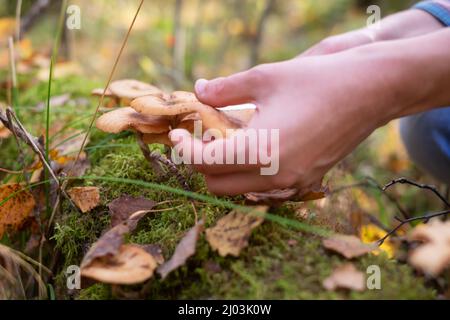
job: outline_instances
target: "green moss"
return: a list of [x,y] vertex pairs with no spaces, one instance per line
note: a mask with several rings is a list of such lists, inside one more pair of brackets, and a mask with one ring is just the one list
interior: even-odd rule
[[76,211],[72,209],[66,208],[66,214],[56,222],[54,234],[51,239],[55,241],[56,245],[55,249],[60,250],[64,258],[63,270],[66,266],[74,264],[78,265],[80,262],[83,254],[100,235],[108,225],[110,220],[109,216],[104,208],[100,208],[88,214],[81,215]]
[[110,299],[111,297],[111,291],[109,286],[104,284],[94,284],[88,288],[81,290],[79,296],[76,298],[79,300],[103,300]]
[[[364,272],[369,265],[379,265],[382,273],[382,290],[367,290],[361,293],[345,291],[329,292],[322,287],[322,282],[338,266],[346,261],[340,257],[323,250],[320,237],[305,234],[267,221],[253,233],[249,245],[238,258],[229,257],[223,258],[211,250],[203,235],[199,240],[196,254],[182,267],[172,273],[162,282],[157,275],[142,286],[123,287],[122,290],[136,294],[141,298],[154,299],[197,299],[202,298],[249,299],[426,299],[435,297],[433,290],[426,288],[422,279],[416,276],[408,266],[382,256],[370,256],[354,261],[357,268]],[[160,203],[156,208],[165,211],[151,213],[139,223],[138,229],[126,240],[132,243],[145,244],[153,243],[161,245],[165,257],[169,258],[185,232],[195,224],[195,214],[192,204],[184,198],[160,190],[148,189],[137,186],[112,182],[96,181],[96,185],[101,188],[103,205],[124,194],[147,197]],[[134,136],[122,137],[99,135],[93,140],[97,143],[111,137],[108,143],[131,145],[126,148],[99,149],[89,175],[110,176],[155,182],[158,178],[154,174],[137,147],[133,145]],[[68,213],[65,219],[58,223],[55,239],[67,262],[82,258],[80,254],[88,244],[94,242],[107,224],[107,210],[105,206],[81,218],[74,213]],[[206,203],[195,202],[195,207],[198,215],[206,218],[206,226],[212,226],[216,220],[228,212],[223,208]],[[110,291],[109,285],[99,284],[80,291],[78,299],[105,299],[122,297]],[[189,180],[194,191],[207,193],[202,176],[198,174],[191,174]],[[295,220],[294,212],[289,204],[277,209],[274,213]],[[179,187],[177,180],[171,177],[165,184],[175,187]],[[289,245],[288,240],[296,240],[296,245]],[[185,176],[189,176],[187,169],[182,169]],[[234,198],[233,201],[241,202],[241,198]],[[307,223],[314,223],[314,219],[310,219]]]

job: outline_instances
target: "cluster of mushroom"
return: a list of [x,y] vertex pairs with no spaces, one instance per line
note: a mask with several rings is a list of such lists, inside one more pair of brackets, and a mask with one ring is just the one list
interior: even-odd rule
[[[168,94],[151,85],[134,80],[120,80],[111,83],[106,92],[110,98],[122,101],[123,105],[130,103],[130,107],[122,107],[106,113],[98,118],[96,124],[97,128],[107,133],[119,133],[123,131],[131,130],[142,134],[142,139],[146,144],[160,143],[171,147],[171,142],[167,135],[172,129],[181,128],[194,132],[194,121],[202,120],[202,129],[205,130],[213,128],[225,135],[227,129],[235,129],[243,127],[253,116],[254,110],[250,109],[227,111],[219,110],[200,102],[192,92],[177,91]],[[92,94],[99,94],[101,90],[97,90]]]
[[[149,84],[133,80],[120,80],[111,83],[108,89],[98,89],[93,92],[94,95],[100,95],[104,93],[118,105],[131,105],[127,107],[121,107],[104,114],[97,119],[96,125],[98,129],[110,133],[118,133],[129,130],[137,132],[140,142],[147,144],[158,143],[173,147],[168,135],[171,130],[179,128],[185,129],[192,133],[194,129],[194,123],[198,120],[202,120],[202,130],[212,129],[219,130],[225,138],[227,129],[238,129],[244,127],[254,115],[255,109],[227,110],[217,109],[200,102],[192,92],[176,91],[169,94]],[[264,193],[247,193],[246,196],[249,201],[254,202],[276,203],[294,199],[301,201],[314,200],[327,196],[327,188],[322,187],[318,190],[300,194],[296,188],[278,190],[274,190]]]

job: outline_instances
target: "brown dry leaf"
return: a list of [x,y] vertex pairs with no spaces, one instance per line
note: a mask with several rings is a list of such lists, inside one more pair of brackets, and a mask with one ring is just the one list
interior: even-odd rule
[[134,213],[126,220],[107,231],[90,249],[83,259],[81,266],[81,272],[82,276],[108,283],[119,284],[133,284],[142,282],[153,276],[154,271],[159,263],[161,263],[161,258],[156,254],[151,254],[141,246],[135,245],[123,244],[124,235],[133,231],[142,217],[146,215],[149,211],[139,211]]
[[323,239],[322,243],[325,248],[336,252],[348,259],[350,259],[364,255],[376,249],[378,247],[375,245],[371,245],[363,243],[360,239],[355,236],[351,235],[336,235],[326,239]]
[[88,266],[95,260],[101,258],[108,257],[106,256],[112,257],[117,254],[118,251],[123,242],[124,235],[129,233],[133,231],[136,227],[141,218],[145,216],[149,212],[145,211],[139,211],[134,213],[125,221],[115,226],[102,235],[99,240],[94,243],[88,252],[83,259],[81,266],[83,268]]
[[242,213],[237,211],[233,211],[225,216],[218,220],[215,226],[206,230],[206,238],[213,250],[217,250],[220,256],[224,257],[230,255],[237,257],[243,248],[247,247],[249,238],[253,229],[257,227],[263,223],[264,218],[255,214],[256,212],[261,213],[267,212],[268,207],[256,207],[250,213]]
[[154,271],[157,267],[157,263],[154,258],[143,249],[138,246],[129,244],[127,245],[121,245],[116,254],[108,259],[96,259],[88,266],[81,269],[81,275],[85,277],[91,278],[102,282],[114,284],[134,284],[143,282],[153,276]]
[[297,195],[298,191],[297,189],[278,189],[265,192],[253,192],[245,194],[245,197],[250,201],[256,203],[263,203],[270,204],[287,201]]
[[357,291],[364,291],[364,284],[365,280],[363,272],[357,270],[353,264],[349,263],[340,266],[334,270],[330,276],[323,281],[323,286],[326,290],[331,291],[338,289],[347,289]]
[[142,245],[138,246],[140,247],[146,251],[148,253],[153,256],[153,257],[159,266],[165,262],[165,259],[162,253],[162,248],[157,244],[144,244],[146,245]]
[[100,193],[98,187],[75,187],[68,190],[68,194],[77,207],[84,213],[88,212],[98,206],[100,202]]
[[176,248],[174,253],[170,259],[159,267],[157,271],[161,276],[164,280],[167,276],[167,275],[176,269],[185,264],[188,258],[195,254],[197,241],[201,232],[203,231],[204,223],[201,219],[196,225],[187,232],[183,238],[179,243]]
[[13,194],[19,192],[0,206],[0,239],[6,230],[11,229],[15,231],[19,230],[31,216],[36,203],[34,198],[28,190],[22,191],[23,187],[21,184],[8,184],[0,186],[0,203],[1,203]]
[[450,265],[450,221],[442,222],[436,219],[428,224],[424,224],[417,227],[413,230],[410,236],[411,240],[423,241],[424,243],[421,245],[410,254],[409,261],[413,266],[425,272],[435,276],[439,275],[444,269]]
[[112,227],[116,226],[129,218],[131,214],[140,211],[144,211],[151,210],[156,204],[156,202],[147,199],[143,197],[136,198],[128,195],[122,195],[122,196],[112,201],[108,206],[111,216],[111,223]]
[[11,136],[12,133],[7,128],[3,126],[4,125],[0,123],[0,139],[5,139]]
[[316,200],[324,198],[328,195],[329,191],[328,186],[321,186],[318,190],[314,190],[303,193],[300,195],[298,190],[294,188],[280,189],[273,190],[265,192],[253,192],[245,194],[246,199],[252,202],[257,203],[264,203],[270,205],[280,203],[287,201],[294,201],[303,202]]

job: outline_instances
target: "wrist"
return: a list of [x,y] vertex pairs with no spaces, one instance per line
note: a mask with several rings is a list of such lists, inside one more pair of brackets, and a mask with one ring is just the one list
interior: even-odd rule
[[403,39],[422,35],[436,31],[443,28],[443,25],[435,18],[430,14],[424,11],[416,9],[411,9],[387,17],[381,20],[378,28],[365,28],[366,32],[371,33],[375,42]]
[[371,73],[367,93],[375,102],[368,106],[370,115],[374,117],[380,126],[394,119],[440,107],[450,104],[450,94],[447,88],[446,84],[450,83],[450,69],[449,65],[450,47],[450,30],[446,29],[435,33],[415,38],[377,43],[366,47],[359,48],[359,55],[363,62],[363,66]]

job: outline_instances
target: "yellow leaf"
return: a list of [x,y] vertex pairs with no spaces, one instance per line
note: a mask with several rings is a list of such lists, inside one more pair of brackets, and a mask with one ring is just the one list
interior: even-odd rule
[[[386,232],[377,226],[373,224],[362,225],[360,232],[360,237],[363,242],[368,244],[373,243],[379,240],[385,236]],[[395,254],[396,248],[394,244],[390,239],[386,239],[382,245],[378,247],[379,250],[371,252],[376,255],[380,253],[379,249],[380,250],[386,252],[389,258],[393,258]]]

